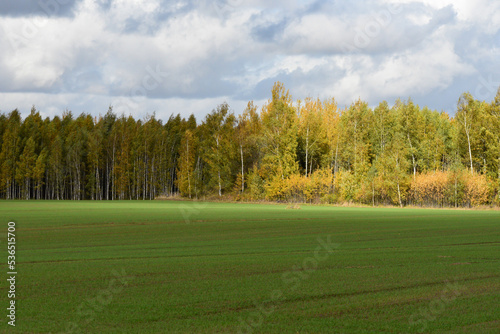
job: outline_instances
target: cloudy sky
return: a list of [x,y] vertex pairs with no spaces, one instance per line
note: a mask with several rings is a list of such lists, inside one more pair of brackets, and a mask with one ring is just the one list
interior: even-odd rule
[[398,98],[411,98],[420,105],[453,113],[460,94],[468,90],[480,100],[493,100],[500,82],[500,0],[423,0],[335,1],[203,0],[199,1],[133,0],[9,0],[0,2],[0,111],[7,112],[18,107],[25,117],[33,104],[45,117],[60,114],[67,109],[75,113],[104,114],[112,104],[116,112],[141,118],[152,113],[165,120],[173,113],[185,116],[193,113],[200,119],[225,100],[239,114],[250,100],[261,106],[269,97],[273,83],[278,80],[284,83],[295,99],[335,97],[341,107],[360,98],[373,106],[386,99],[391,104]]

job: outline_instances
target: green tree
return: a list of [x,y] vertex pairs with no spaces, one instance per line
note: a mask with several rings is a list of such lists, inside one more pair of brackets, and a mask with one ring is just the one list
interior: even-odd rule
[[237,125],[235,131],[236,138],[239,148],[241,169],[240,174],[236,181],[235,188],[243,193],[245,189],[245,181],[246,183],[245,173],[248,173],[249,168],[257,164],[260,158],[259,141],[259,137],[261,130],[261,123],[257,108],[252,102],[249,102],[243,113],[239,115]]
[[85,188],[84,184],[85,176],[84,172],[86,169],[85,164],[87,153],[88,133],[90,132],[93,125],[93,121],[91,116],[82,113],[78,118],[70,123],[64,145],[66,153],[65,160],[67,166],[69,181],[69,195],[72,200],[80,200],[85,198]]
[[117,144],[118,150],[116,154],[115,165],[113,168],[114,175],[116,196],[121,200],[127,198],[131,198],[131,185],[132,163],[132,155],[131,151],[132,143],[132,138],[135,136],[136,122],[130,115],[127,119],[123,116],[115,122],[114,132],[116,130],[117,138]]
[[372,149],[375,156],[378,156],[384,154],[388,145],[392,139],[394,124],[394,113],[391,111],[387,102],[383,100],[373,111],[373,123],[371,127],[371,137]]
[[171,115],[164,127],[165,133],[167,137],[164,150],[165,152],[165,185],[164,192],[171,196],[176,192],[175,186],[176,174],[176,168],[179,158],[180,144],[183,133],[183,122],[185,122],[178,113],[177,116]]
[[262,116],[262,135],[263,151],[262,166],[264,177],[267,183],[267,189],[270,197],[279,197],[285,184],[285,179],[298,171],[297,156],[296,152],[297,148],[297,117],[295,109],[292,104],[292,97],[282,84],[278,82],[274,86],[272,90],[272,99],[263,107]]
[[467,152],[468,160],[470,168],[470,172],[474,174],[474,163],[475,159],[473,153],[475,150],[475,146],[479,129],[478,122],[479,124],[479,104],[470,93],[464,93],[460,98],[457,105],[457,112],[455,117],[460,127],[459,135],[465,135],[465,145]]
[[35,184],[36,199],[41,199],[42,195],[42,188],[44,184],[46,168],[47,158],[48,153],[47,152],[47,148],[44,148],[39,155],[36,160],[33,172],[33,180]]
[[401,125],[400,131],[404,135],[406,140],[405,143],[408,147],[407,151],[411,158],[411,163],[414,180],[419,169],[419,156],[420,152],[419,148],[420,142],[423,136],[422,131],[422,117],[419,106],[414,104],[410,98],[407,102],[397,101],[395,108],[398,114],[398,118]]
[[179,161],[177,173],[177,185],[182,196],[187,196],[192,199],[193,191],[193,182],[195,166],[196,162],[195,160],[195,156],[197,141],[191,129],[187,129],[181,141],[179,156]]
[[17,166],[16,163],[18,160],[21,148],[19,134],[21,123],[21,117],[19,112],[16,108],[8,115],[6,123],[7,127],[2,137],[2,145],[0,153],[0,162],[1,166],[0,179],[1,182],[0,187],[1,191],[5,192],[7,199],[14,199],[16,196],[16,170]]
[[[49,198],[52,199],[58,199],[56,200],[64,199],[64,184],[65,166],[63,161],[64,153],[63,145],[64,141],[61,137],[61,133],[54,132],[54,137],[51,141],[49,145],[49,152],[47,164],[48,174],[48,178],[47,185],[49,189]],[[54,126],[56,122],[53,121],[52,125]]]
[[92,200],[103,200],[103,190],[101,185],[102,179],[101,172],[104,159],[103,147],[104,148],[103,138],[104,134],[103,127],[103,120],[100,116],[99,119],[94,121],[94,126],[88,135],[88,152],[86,164],[87,168],[87,183],[86,188],[88,191]]
[[313,157],[319,153],[322,138],[321,134],[322,128],[322,104],[319,99],[315,100],[307,98],[304,103],[303,107],[299,106],[298,111],[298,132],[299,140],[304,148],[305,163],[304,166],[305,171],[304,174],[307,178],[312,173]]
[[27,200],[31,198],[31,181],[32,183],[34,169],[36,165],[37,157],[35,153],[35,141],[31,136],[27,141],[22,153],[17,163],[16,176],[16,180],[21,186],[21,192],[22,198],[27,199]]
[[410,164],[407,158],[408,150],[405,143],[407,139],[403,131],[397,131],[392,138],[387,148],[377,161],[376,168],[382,184],[381,192],[389,197],[392,202],[402,207],[406,196],[406,192],[408,188],[408,176],[407,171]]
[[359,100],[354,103],[341,115],[340,122],[340,127],[342,142],[341,149],[344,168],[352,174],[352,188],[352,192],[353,200],[367,202],[371,196],[371,190],[372,183],[368,176],[368,172],[372,163],[372,153],[370,139],[370,128],[373,121],[373,113],[369,108],[366,102]]
[[234,128],[236,120],[234,114],[229,111],[229,105],[224,103],[207,115],[205,120],[201,127],[205,134],[205,140],[200,145],[205,148],[203,156],[208,166],[208,187],[212,189],[216,188],[219,196],[222,196],[222,191],[231,186],[233,179],[231,173],[231,169],[235,157],[236,149],[234,141]]
[[487,155],[490,162],[488,165],[491,166],[491,174],[492,178],[497,180],[496,193],[497,191],[497,200],[500,204],[500,86],[495,97],[495,99],[491,103],[488,109],[488,116],[485,121],[485,138],[487,145]]

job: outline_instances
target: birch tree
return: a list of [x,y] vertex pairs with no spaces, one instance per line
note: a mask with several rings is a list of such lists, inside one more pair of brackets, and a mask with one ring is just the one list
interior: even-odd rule
[[239,115],[235,133],[239,148],[240,168],[240,175],[236,180],[235,187],[242,193],[244,192],[246,179],[245,174],[249,169],[251,167],[258,162],[260,155],[260,151],[258,147],[260,131],[261,131],[261,124],[259,115],[257,112],[257,107],[250,101],[243,113]]
[[236,119],[233,113],[229,109],[228,103],[223,103],[215,110],[208,114],[202,126],[206,135],[204,142],[200,145],[207,148],[204,153],[204,158],[208,164],[209,172],[209,187],[213,189],[215,185],[220,198],[224,189],[231,186],[232,182],[231,167],[233,159],[235,155],[234,130]]
[[193,133],[192,130],[188,129],[185,132],[183,137],[181,141],[179,156],[179,163],[177,173],[178,177],[177,181],[177,185],[181,194],[187,196],[191,199],[193,194],[193,183],[195,164],[195,155],[197,142]]
[[264,178],[267,183],[267,188],[269,193],[269,197],[279,197],[285,184],[285,179],[298,171],[297,156],[296,152],[297,148],[297,115],[295,109],[292,104],[292,97],[286,89],[283,84],[278,82],[273,87],[271,100],[263,107],[262,114],[262,133],[263,151],[262,166]]
[[308,98],[304,101],[304,106],[299,106],[298,115],[298,134],[304,148],[305,162],[304,167],[305,171],[304,174],[307,178],[312,172],[312,158],[319,152],[321,137],[320,133],[322,129],[321,125],[322,121],[322,104],[319,99],[315,100]]
[[460,126],[460,133],[465,134],[468,159],[471,174],[474,174],[474,167],[473,146],[477,129],[478,112],[477,103],[474,99],[470,93],[464,93],[460,98],[457,105],[457,112],[455,117],[458,122]]

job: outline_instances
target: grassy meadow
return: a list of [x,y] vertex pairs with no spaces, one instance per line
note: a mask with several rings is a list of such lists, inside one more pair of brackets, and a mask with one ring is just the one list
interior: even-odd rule
[[16,328],[6,325],[8,283],[3,279],[1,285],[3,320],[0,332],[37,333],[424,333],[499,333],[500,324],[500,211],[449,210],[304,206],[299,209],[288,209],[286,205],[157,201],[117,201],[113,202],[69,201],[0,201],[0,246],[4,255],[3,275],[7,277],[7,222],[15,221],[17,245]]

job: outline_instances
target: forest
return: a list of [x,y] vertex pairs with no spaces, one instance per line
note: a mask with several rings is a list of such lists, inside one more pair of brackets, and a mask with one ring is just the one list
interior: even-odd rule
[[281,82],[273,86],[270,99],[260,109],[251,101],[240,114],[236,114],[227,103],[220,104],[199,123],[192,114],[186,119],[174,114],[165,122],[152,115],[137,121],[133,116],[115,115],[111,106],[105,114],[98,117],[83,113],[76,117],[68,110],[61,115],[44,119],[34,107],[24,120],[18,110],[0,114],[0,199],[90,200],[109,200],[175,198],[250,201],[271,201],[301,203],[315,203],[447,207],[495,206],[500,204],[500,89],[492,102],[476,100],[469,92],[459,96],[455,116],[421,107],[410,100],[397,100],[392,107],[385,100],[373,108],[361,99],[344,108],[339,107],[334,98],[295,100]]

